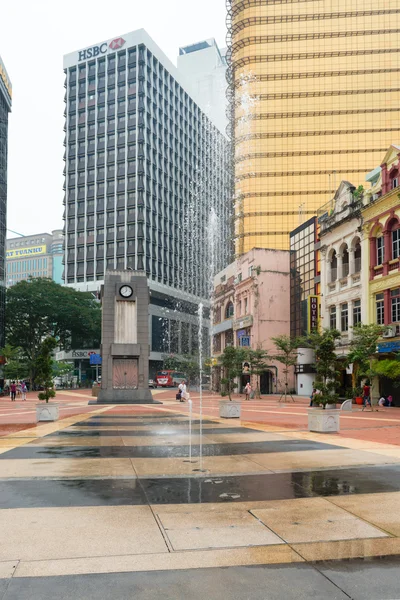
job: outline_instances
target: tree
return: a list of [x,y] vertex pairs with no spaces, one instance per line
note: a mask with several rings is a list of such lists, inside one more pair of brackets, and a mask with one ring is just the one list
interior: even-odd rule
[[163,356],[163,369],[166,370],[174,370],[178,371],[182,370],[182,360],[177,357],[177,356],[173,354],[171,354]]
[[359,324],[353,327],[353,337],[350,343],[350,351],[347,358],[348,364],[353,364],[352,377],[352,385],[354,389],[358,386],[361,377],[373,377],[373,373],[372,364],[377,351],[377,344],[386,327],[374,324]]
[[395,353],[393,358],[389,358],[381,360],[374,360],[372,363],[372,367],[373,373],[379,377],[384,377],[390,379],[395,380],[394,384],[396,387],[400,385],[400,353]]
[[26,361],[29,367],[31,381],[35,378],[35,363],[40,351],[42,340],[47,337],[54,337],[59,347],[67,351],[72,345],[82,344],[82,339],[88,344],[97,346],[100,342],[101,322],[101,310],[99,304],[92,294],[77,291],[72,288],[64,287],[49,279],[43,278],[34,278],[19,282],[7,290],[6,301],[6,336],[8,344],[21,349],[21,358]]
[[326,329],[321,332],[311,332],[305,341],[305,345],[314,349],[316,364],[316,386],[319,392],[314,398],[314,402],[322,404],[324,409],[328,403],[335,403],[338,397],[336,393],[338,369],[337,368],[338,358],[336,354],[336,342],[341,336],[340,332],[335,329]]
[[15,348],[10,345],[11,344],[7,344],[1,352],[1,356],[5,357],[4,374],[4,378],[12,380],[20,380],[24,379],[29,376],[29,366],[26,360],[23,359],[22,353],[20,348]]
[[53,384],[53,363],[52,354],[57,345],[57,340],[53,337],[47,337],[41,342],[37,356],[35,360],[35,370],[36,376],[35,381],[36,385],[43,388],[43,391],[39,392],[38,396],[39,400],[45,400],[48,404],[49,399],[55,397],[56,393]]
[[[294,366],[297,362],[297,350],[299,346],[299,342],[297,339],[293,339],[286,335],[282,335],[271,338],[278,352],[278,353],[271,358],[283,364],[283,370],[285,382],[284,381],[285,389],[284,393],[286,402],[288,391],[288,380],[290,368]],[[294,403],[293,396],[292,399]]]
[[256,384],[255,397],[260,399],[260,377],[265,370],[266,370],[268,366],[266,361],[268,357],[267,352],[261,346],[256,349],[248,349],[246,352],[246,356],[245,360],[249,361],[250,369],[250,374],[255,375],[256,379]]
[[221,383],[226,386],[227,392],[230,400],[232,400],[231,393],[237,385],[235,379],[241,375],[243,368],[243,363],[246,358],[246,351],[241,348],[237,348],[232,346],[226,346],[222,354],[219,358],[220,364],[224,372],[224,376],[221,380]]

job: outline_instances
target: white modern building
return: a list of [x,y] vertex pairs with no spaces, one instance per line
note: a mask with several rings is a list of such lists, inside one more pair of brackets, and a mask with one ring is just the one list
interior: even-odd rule
[[220,50],[214,38],[203,41],[180,48],[177,63],[178,69],[186,79],[194,93],[201,103],[201,107],[214,124],[220,129],[218,130],[225,132],[228,124],[226,113],[227,104],[226,93],[227,84],[226,79],[226,49]]
[[342,181],[332,201],[320,209],[319,217],[321,248],[321,328],[338,329],[341,333],[341,344],[336,351],[340,355],[346,355],[348,351],[348,345],[352,337],[352,327],[361,322],[367,322],[367,289],[362,284],[361,266],[362,262],[361,250],[362,246],[361,218],[362,198],[358,197],[354,186],[346,181]]
[[205,114],[203,104],[182,75],[145,31],[141,29],[121,36],[102,41],[64,56],[65,88],[65,198],[65,268],[64,275],[65,283],[83,291],[97,291],[103,282],[105,271],[111,269],[130,269],[147,273],[150,290],[150,360],[160,362],[164,353],[191,353],[197,346],[197,310],[200,300],[207,306],[210,286],[210,253],[207,245],[212,208],[219,224],[213,263],[217,272],[229,263],[231,221],[228,140]]

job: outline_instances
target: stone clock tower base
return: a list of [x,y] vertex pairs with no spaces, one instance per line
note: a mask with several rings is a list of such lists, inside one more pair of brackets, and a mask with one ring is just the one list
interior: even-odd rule
[[101,291],[102,311],[102,342],[101,346],[102,364],[102,379],[98,399],[89,404],[163,404],[154,399],[148,386],[149,364],[149,331],[148,320],[149,294],[146,273],[118,270],[106,272],[104,284]]

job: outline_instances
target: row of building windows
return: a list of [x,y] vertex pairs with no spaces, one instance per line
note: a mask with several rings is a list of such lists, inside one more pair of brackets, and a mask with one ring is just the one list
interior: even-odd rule
[[389,307],[390,315],[385,315],[385,293],[380,293],[376,294],[375,298],[376,308],[376,320],[377,324],[381,325],[385,325],[385,320],[388,320],[392,323],[400,323],[400,288],[395,288],[397,289],[390,290]]
[[[330,329],[339,329],[343,332],[347,332],[349,329],[349,307],[348,303],[344,303],[339,306],[340,307],[332,306],[331,305],[329,313],[330,319]],[[361,300],[359,299],[353,301],[352,313],[353,321],[353,327],[362,322],[361,321]]]
[[28,272],[40,270],[46,270],[48,267],[48,258],[41,258],[39,259],[35,259],[7,262],[7,273],[15,273]]

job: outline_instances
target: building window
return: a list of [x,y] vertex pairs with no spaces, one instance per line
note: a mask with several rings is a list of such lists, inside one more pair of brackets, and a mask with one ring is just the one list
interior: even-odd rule
[[361,246],[359,242],[356,243],[354,250],[354,272],[358,274],[361,270]]
[[214,352],[221,352],[221,334],[218,334],[214,336]]
[[382,265],[384,260],[384,240],[383,235],[380,235],[380,236],[376,238],[376,247],[377,255],[376,257],[377,261],[377,265]]
[[400,257],[400,229],[396,229],[392,231],[392,259],[396,259]]
[[376,295],[376,320],[378,325],[383,325],[384,323],[384,293],[380,293]]
[[332,256],[330,262],[330,282],[332,283],[336,281],[337,277],[337,258],[336,251],[333,251]]
[[234,306],[232,302],[228,302],[228,303],[225,310],[225,319],[229,319],[229,318],[233,317],[234,313]]
[[348,330],[348,305],[347,303],[341,305],[341,331],[343,332],[347,332]]
[[217,307],[214,312],[214,323],[218,323],[221,322],[221,307]]
[[353,326],[355,326],[361,323],[361,300],[355,300],[353,306]]
[[390,294],[391,300],[391,309],[392,321],[393,323],[400,322],[400,288],[396,288],[398,289],[391,290]]
[[244,300],[244,315],[247,315],[248,313],[248,300],[247,296]]
[[336,329],[336,306],[332,306],[330,309],[330,328],[331,330]]

